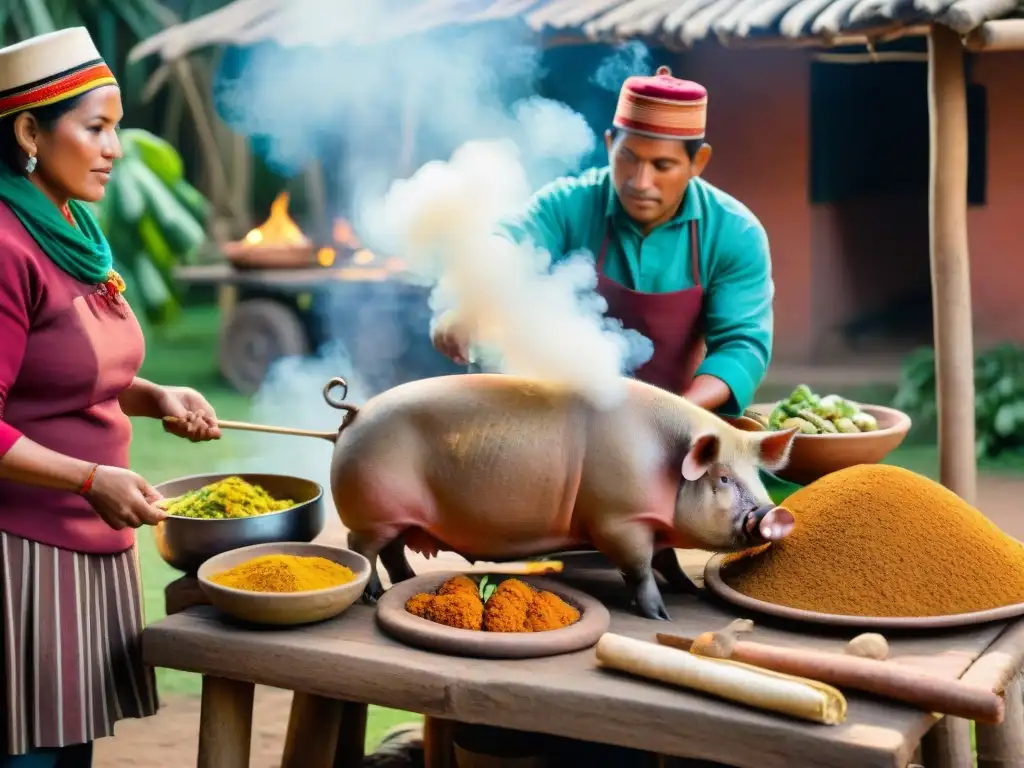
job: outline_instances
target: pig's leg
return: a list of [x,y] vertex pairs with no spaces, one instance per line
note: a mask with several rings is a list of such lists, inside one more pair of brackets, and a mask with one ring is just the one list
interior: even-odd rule
[[662,576],[673,590],[681,593],[692,594],[699,594],[698,588],[686,574],[679,563],[675,550],[667,546],[655,554],[652,560],[652,568]]
[[408,579],[414,578],[416,575],[406,557],[404,538],[400,536],[381,549],[380,556],[381,561],[389,576],[392,585]]
[[367,604],[375,604],[384,591],[379,575],[377,563],[378,556],[388,543],[350,530],[348,537],[348,548],[366,557],[370,565],[370,576],[363,593],[363,602]]
[[654,576],[652,561],[654,553],[654,535],[646,526],[636,523],[622,523],[620,519],[617,523],[603,525],[591,531],[592,540],[596,547],[617,566],[622,574],[636,606],[641,615],[650,619],[671,620]]

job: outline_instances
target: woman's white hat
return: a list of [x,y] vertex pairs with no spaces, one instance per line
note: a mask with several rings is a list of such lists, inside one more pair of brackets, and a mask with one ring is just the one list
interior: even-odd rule
[[106,85],[116,85],[116,80],[101,56],[88,31],[83,27],[74,27],[38,36],[10,46],[0,49],[0,118],[74,97],[93,89]]

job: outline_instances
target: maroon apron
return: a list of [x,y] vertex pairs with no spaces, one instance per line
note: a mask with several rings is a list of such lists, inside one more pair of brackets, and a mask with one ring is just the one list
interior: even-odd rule
[[633,374],[637,379],[676,393],[681,393],[690,385],[705,354],[702,317],[703,295],[699,272],[699,238],[695,219],[689,222],[690,258],[694,287],[667,293],[644,293],[630,289],[605,276],[603,272],[605,258],[610,240],[610,230],[603,240],[596,265],[598,277],[597,291],[608,303],[608,316],[618,319],[626,329],[633,329],[650,339],[654,347],[653,357]]

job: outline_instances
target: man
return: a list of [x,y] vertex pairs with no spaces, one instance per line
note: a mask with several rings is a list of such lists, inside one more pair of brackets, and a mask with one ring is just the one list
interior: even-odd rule
[[[555,261],[583,248],[595,254],[599,292],[609,304],[608,314],[653,341],[655,355],[634,374],[637,378],[678,393],[706,408],[737,416],[748,405],[765,374],[771,356],[773,329],[773,286],[767,235],[756,217],[740,202],[700,178],[712,156],[711,146],[705,142],[707,91],[699,84],[674,78],[665,66],[652,77],[630,77],[622,86],[612,128],[605,134],[610,166],[554,181],[540,190],[522,215],[504,225],[501,233],[519,242],[527,240],[549,251]],[[434,333],[434,346],[457,362],[464,363],[468,338],[455,322],[441,322]]]

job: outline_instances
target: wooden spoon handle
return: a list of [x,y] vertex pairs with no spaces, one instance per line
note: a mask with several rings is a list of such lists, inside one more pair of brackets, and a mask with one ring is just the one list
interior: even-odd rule
[[[222,429],[226,429],[257,432],[324,439],[334,443],[339,433],[333,431],[328,432],[254,424],[245,422],[225,420],[218,420],[216,425]],[[176,417],[164,417],[164,422],[175,423],[180,420]]]

